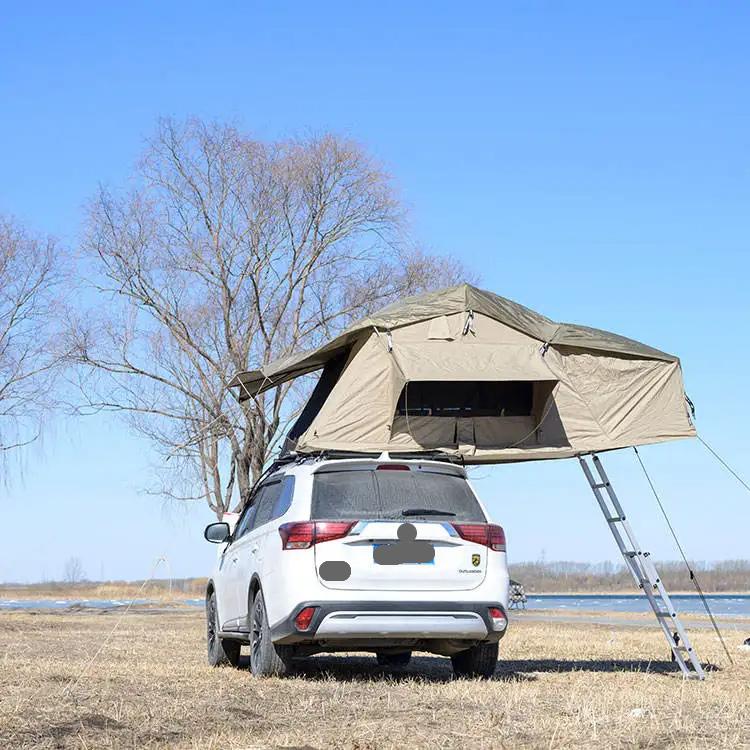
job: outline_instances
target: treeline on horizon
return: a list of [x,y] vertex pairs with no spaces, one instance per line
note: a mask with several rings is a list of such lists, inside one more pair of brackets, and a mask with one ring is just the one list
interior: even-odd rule
[[[559,561],[555,562],[528,562],[516,563],[509,566],[511,578],[523,584],[526,593],[598,592],[620,592],[630,589],[636,590],[632,576],[624,564],[616,565],[610,562],[588,563]],[[713,593],[750,591],[750,560],[729,560],[718,562],[691,562],[691,566],[703,591]],[[657,562],[657,569],[668,591],[691,591],[695,588],[684,562],[680,561]]]

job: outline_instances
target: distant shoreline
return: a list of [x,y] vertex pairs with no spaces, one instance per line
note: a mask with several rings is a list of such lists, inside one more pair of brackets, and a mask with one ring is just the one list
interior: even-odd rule
[[[155,601],[174,601],[203,598],[207,581],[203,580],[199,583],[192,581],[190,586],[183,587],[173,586],[172,591],[160,581],[158,587],[150,583],[144,587],[139,584],[93,584],[89,586],[83,586],[52,588],[41,584],[21,585],[0,585],[0,600],[56,600],[65,601],[100,600],[129,601],[133,599]],[[537,597],[603,597],[638,596],[642,593],[634,588],[613,591],[570,590],[566,591],[526,591],[527,599]],[[750,590],[738,591],[704,591],[705,596],[716,597],[750,596]],[[698,596],[695,590],[679,590],[669,592],[673,596]]]
[[[540,596],[551,597],[584,596],[587,597],[600,597],[623,596],[633,595],[637,596],[643,594],[638,589],[633,588],[628,590],[610,591],[599,591],[577,590],[579,591],[526,592],[527,598]],[[743,591],[704,591],[704,596],[750,596],[750,590]],[[694,589],[692,590],[677,590],[669,592],[670,596],[700,596]]]

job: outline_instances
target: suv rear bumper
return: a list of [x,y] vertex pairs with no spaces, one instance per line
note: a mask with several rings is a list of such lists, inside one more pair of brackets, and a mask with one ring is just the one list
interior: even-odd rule
[[[490,607],[502,610],[507,624],[507,613],[500,602],[471,602],[335,601],[299,603],[290,616],[271,627],[272,642],[282,644],[309,643],[327,640],[343,641],[347,640],[448,639],[494,642],[500,639],[507,629],[507,625],[501,630],[494,625],[489,613]],[[295,618],[306,607],[314,607],[315,611],[308,628],[300,631],[295,624]]]

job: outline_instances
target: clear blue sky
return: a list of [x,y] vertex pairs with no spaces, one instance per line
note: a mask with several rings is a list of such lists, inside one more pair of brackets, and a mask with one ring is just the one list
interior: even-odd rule
[[[434,252],[458,254],[481,274],[483,286],[557,319],[611,329],[682,356],[687,390],[697,405],[699,430],[743,472],[750,475],[747,445],[750,245],[750,7],[745,3],[478,2],[474,3],[230,2],[215,4],[164,1],[157,3],[17,3],[4,8],[0,68],[0,207],[75,246],[83,206],[100,182],[117,183],[125,179],[158,115],[195,116],[235,121],[264,139],[324,128],[345,132],[365,143],[391,167],[411,208],[416,235]],[[154,459],[115,417],[52,423],[43,443],[28,451],[0,494],[0,581],[60,577],[67,557],[80,556],[90,577],[142,577],[164,552],[177,576],[207,574],[215,552],[200,533],[212,515],[201,505],[174,508],[141,494]],[[577,465],[569,461],[479,470],[478,487],[497,519],[507,527],[511,559],[615,560],[614,547]],[[749,556],[750,498],[692,441],[643,449],[688,553],[699,561]],[[631,454],[609,460],[646,545],[661,559],[677,557]]]

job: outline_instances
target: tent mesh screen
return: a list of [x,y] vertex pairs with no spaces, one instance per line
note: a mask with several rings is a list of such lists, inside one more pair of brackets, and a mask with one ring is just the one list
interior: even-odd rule
[[413,381],[406,384],[400,395],[396,410],[397,416],[465,417],[511,417],[531,416],[534,403],[534,381],[476,381],[472,382],[456,381]]

